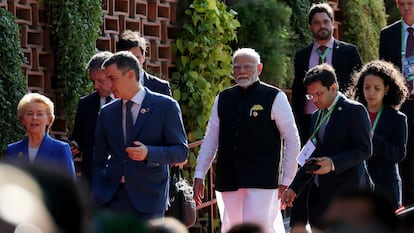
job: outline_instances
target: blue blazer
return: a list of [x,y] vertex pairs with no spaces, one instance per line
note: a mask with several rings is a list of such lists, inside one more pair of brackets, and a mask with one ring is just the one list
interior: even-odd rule
[[5,162],[17,165],[25,165],[32,164],[39,167],[46,169],[51,169],[55,170],[60,171],[64,174],[71,176],[75,178],[76,176],[72,155],[69,144],[65,142],[51,138],[48,134],[46,134],[40,146],[34,161],[35,162],[31,163],[28,154],[28,138],[26,137],[22,140],[8,145],[4,159]]
[[398,208],[398,204],[401,203],[400,197],[401,193],[401,188],[400,186],[401,178],[399,174],[398,163],[403,160],[406,154],[406,148],[408,132],[407,125],[407,119],[406,115],[392,108],[384,108],[379,120],[372,140],[373,144],[373,156],[367,161],[368,171],[375,184],[375,191],[380,194],[386,196],[393,203],[395,208]]
[[[167,204],[169,174],[168,169],[169,164],[186,161],[188,154],[188,147],[186,135],[183,125],[181,113],[178,103],[170,97],[152,92],[145,88],[146,94],[141,106],[140,111],[134,126],[134,139],[128,142],[124,141],[122,122],[122,100],[118,99],[103,107],[99,115],[96,132],[95,149],[93,160],[93,179],[92,196],[97,206],[102,206],[111,201],[120,183],[120,179],[123,175],[126,181],[125,185],[132,203],[139,213],[159,213],[165,211]],[[135,161],[128,158],[125,147],[132,146],[132,141],[140,141],[148,147],[148,158],[144,161]]]
[[[326,156],[331,158],[335,166],[335,170],[323,175],[319,175],[319,188],[322,200],[327,200],[324,204],[328,204],[337,193],[343,191],[350,191],[369,188],[369,179],[366,167],[364,161],[371,157],[372,151],[370,122],[366,108],[360,103],[342,97],[338,101],[326,126],[323,143],[318,142],[316,148],[311,157],[321,157]],[[300,168],[290,187],[297,193],[305,187],[308,181],[312,178],[312,174],[305,173],[304,169]],[[312,120],[311,129],[315,128],[317,113],[312,114]]]

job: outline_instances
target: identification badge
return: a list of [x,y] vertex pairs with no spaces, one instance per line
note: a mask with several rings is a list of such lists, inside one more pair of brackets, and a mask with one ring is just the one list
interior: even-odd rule
[[297,159],[298,162],[300,166],[303,166],[306,162],[306,161],[311,155],[315,150],[316,148],[313,142],[309,139],[306,143],[301,150]]
[[414,80],[414,56],[410,56],[412,57],[409,57],[402,59],[403,69],[404,76],[406,77],[407,81],[411,81]]

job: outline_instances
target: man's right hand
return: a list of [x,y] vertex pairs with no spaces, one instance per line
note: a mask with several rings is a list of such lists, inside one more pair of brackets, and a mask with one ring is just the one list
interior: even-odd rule
[[197,205],[201,205],[202,201],[202,200],[204,197],[204,182],[203,180],[199,178],[195,178],[194,180],[193,189],[194,193],[193,197]]
[[284,191],[284,192],[281,199],[282,205],[285,207],[292,207],[293,205],[293,201],[294,201],[296,197],[296,193],[291,189],[289,188]]

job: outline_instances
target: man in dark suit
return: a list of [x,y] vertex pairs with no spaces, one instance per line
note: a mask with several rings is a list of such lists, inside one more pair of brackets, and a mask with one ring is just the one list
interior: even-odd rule
[[[362,104],[348,99],[340,92],[335,73],[332,67],[326,63],[314,67],[305,76],[304,83],[307,89],[307,97],[320,109],[312,115],[311,121],[312,137],[305,146],[309,149],[307,154],[301,153],[298,158],[298,162],[303,161],[310,156],[318,167],[311,171],[307,170],[308,166],[303,163],[288,189],[284,194],[282,200],[285,205],[290,206],[300,205],[295,208],[307,214],[310,226],[321,229],[322,225],[320,221],[325,210],[334,196],[342,192],[370,188],[370,181],[364,161],[370,157],[372,152],[370,120],[366,109]],[[292,202],[298,197],[307,201]],[[303,220],[296,217],[296,221]],[[306,225],[306,220],[301,224]],[[295,214],[304,215],[296,212]]]
[[[414,28],[414,0],[396,0],[397,6],[400,12],[402,19],[386,27],[381,30],[380,39],[379,55],[381,59],[388,61],[400,68],[400,69],[404,74],[404,69],[402,66],[402,61],[409,57],[413,57],[414,40],[409,40],[409,28]],[[407,152],[404,160],[400,164],[400,171],[402,179],[402,203],[406,206],[414,204],[414,134],[414,102],[413,81],[406,80],[407,86],[409,90],[409,97],[402,105],[400,110],[407,115],[408,131]],[[407,73],[403,76],[407,77]]]
[[295,76],[292,87],[292,106],[298,126],[302,144],[305,143],[309,136],[310,126],[310,116],[317,109],[312,102],[305,99],[306,89],[303,84],[303,80],[306,72],[311,68],[321,63],[327,63],[332,65],[335,69],[338,78],[339,88],[342,91],[350,84],[351,80],[350,74],[361,66],[362,62],[358,50],[355,45],[350,44],[337,40],[333,38],[333,31],[334,21],[332,8],[326,3],[313,4],[310,9],[308,19],[309,23],[309,27],[313,34],[314,42],[310,45],[298,51],[295,56],[294,60]]
[[188,155],[188,147],[186,135],[183,125],[181,113],[178,103],[171,97],[153,92],[141,85],[139,81],[139,76],[141,68],[138,59],[129,52],[123,51],[116,53],[104,62],[103,66],[105,75],[111,80],[113,93],[117,99],[101,109],[96,127],[95,150],[93,160],[93,178],[92,197],[97,207],[117,213],[132,213],[145,221],[155,217],[163,217],[167,206],[168,186],[168,165],[185,161]]
[[[147,43],[145,39],[139,35],[139,32],[135,32],[130,30],[125,30],[121,35],[117,44],[117,51],[129,51],[136,56],[140,63],[142,68],[145,61],[146,51],[147,47]],[[140,76],[140,80],[141,84],[149,89],[149,90],[170,96],[172,96],[170,86],[168,81],[159,78],[146,72],[143,68]]]
[[112,99],[113,97],[111,89],[111,84],[110,80],[106,78],[101,68],[103,62],[113,54],[109,52],[99,52],[93,56],[88,63],[87,68],[91,79],[92,79],[95,92],[81,98],[78,103],[72,135],[69,139],[71,145],[72,153],[76,155],[80,153],[82,158],[81,171],[81,176],[90,186],[92,177],[91,164],[95,138],[95,128],[98,114],[102,106]]

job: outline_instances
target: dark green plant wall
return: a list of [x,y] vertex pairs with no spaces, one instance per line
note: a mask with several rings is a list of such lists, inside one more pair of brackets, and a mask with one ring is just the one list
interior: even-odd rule
[[15,22],[15,17],[8,11],[0,7],[0,91],[0,113],[1,117],[0,124],[0,158],[4,153],[6,148],[9,143],[19,140],[23,137],[24,131],[17,119],[17,106],[20,99],[26,92],[26,78],[23,73],[22,66],[25,60],[21,47],[20,35],[18,26]]
[[386,25],[386,17],[384,3],[383,1],[367,0],[354,0],[350,1],[340,1],[340,7],[343,17],[343,21],[341,26],[342,30],[342,40],[356,44],[359,50],[363,62],[367,62],[378,58],[379,36],[381,28]]
[[45,3],[48,8],[51,32],[51,44],[55,54],[56,92],[60,100],[63,100],[64,105],[63,107],[68,130],[71,131],[73,125],[76,108],[79,96],[84,95],[92,90],[92,85],[85,68],[88,60],[95,52],[95,43],[99,35],[100,26],[102,22],[102,2],[98,0],[45,0]]
[[204,134],[206,125],[210,115],[215,96],[222,90],[230,85],[232,69],[231,62],[232,50],[229,44],[236,39],[236,28],[239,27],[239,23],[235,18],[235,13],[227,10],[224,4],[216,0],[194,0],[186,10],[184,19],[173,45],[173,52],[176,57],[176,71],[173,75],[172,86],[174,98],[179,102],[182,109],[185,127],[188,134],[188,138],[190,142],[201,139]]
[[238,42],[233,49],[243,47],[250,47],[255,49],[261,56],[262,62],[264,66],[261,79],[271,84],[284,88],[290,85],[291,81],[288,77],[292,77],[292,62],[291,55],[294,48],[291,40],[297,38],[291,29],[290,18],[292,12],[290,7],[284,3],[273,0],[244,0],[242,1],[236,1],[230,7],[238,13],[237,19],[240,21],[241,26],[238,30],[237,35]]

